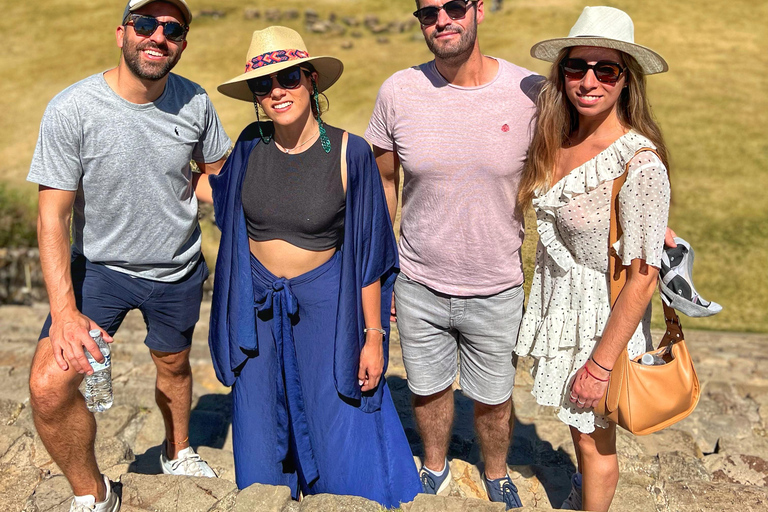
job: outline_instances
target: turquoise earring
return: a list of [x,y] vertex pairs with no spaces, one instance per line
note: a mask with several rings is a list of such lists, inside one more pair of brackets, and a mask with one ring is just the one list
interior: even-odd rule
[[254,107],[256,111],[257,121],[257,125],[261,139],[267,144],[271,141],[272,137],[271,135],[265,136],[262,130],[259,113],[259,107],[257,99],[257,95],[253,92],[253,101]]
[[316,118],[318,123],[320,136],[321,144],[323,148],[326,153],[330,153],[331,149],[331,144],[326,132],[322,119],[320,117],[320,110],[318,97],[319,95],[316,82],[312,77],[313,94],[312,95],[316,110],[317,114]]

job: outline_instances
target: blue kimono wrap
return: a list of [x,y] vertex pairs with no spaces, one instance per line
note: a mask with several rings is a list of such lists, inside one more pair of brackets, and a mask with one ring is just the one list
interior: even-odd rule
[[411,500],[421,489],[412,454],[384,378],[372,392],[362,393],[357,378],[360,352],[365,342],[361,289],[377,280],[381,281],[381,321],[387,332],[384,338],[385,372],[388,361],[389,321],[392,288],[397,269],[397,252],[384,194],[372,152],[363,138],[349,134],[347,153],[347,186],[343,245],[327,263],[293,279],[276,278],[250,252],[240,192],[251,152],[261,141],[255,122],[243,131],[219,176],[210,176],[217,224],[221,231],[211,311],[209,342],[216,375],[223,384],[233,387],[233,444],[237,485],[242,489],[254,483],[290,486],[293,495],[323,493],[360,495],[392,508]]

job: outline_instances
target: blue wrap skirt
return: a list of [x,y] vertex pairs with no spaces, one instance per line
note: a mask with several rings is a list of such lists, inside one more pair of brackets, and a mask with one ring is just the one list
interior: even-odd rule
[[378,502],[388,508],[411,500],[422,490],[411,451],[385,380],[380,381],[384,394],[381,410],[367,414],[337,394],[333,376],[335,324],[339,295],[341,253],[337,252],[328,262],[294,279],[277,278],[252,256],[251,261],[255,306],[257,310],[256,329],[260,342],[258,353],[252,353],[240,369],[233,388],[233,446],[237,486],[242,489],[254,483],[289,486],[295,500],[300,490],[304,495],[326,493],[361,496]]

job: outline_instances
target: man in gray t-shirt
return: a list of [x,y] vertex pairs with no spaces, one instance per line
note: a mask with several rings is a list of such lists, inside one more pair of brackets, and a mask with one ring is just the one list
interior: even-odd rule
[[[193,329],[199,317],[203,283],[209,273],[200,253],[201,236],[197,218],[198,200],[211,201],[207,175],[219,173],[231,144],[204,89],[192,82],[170,72],[184,51],[191,13],[184,0],[129,0],[115,36],[122,53],[117,67],[87,78],[64,90],[52,100],[45,111],[28,179],[39,186],[38,236],[41,262],[51,308],[34,357],[30,377],[31,402],[35,424],[46,447],[74,490],[73,510],[117,511],[120,502],[99,470],[93,449],[96,425],[77,388],[86,374],[94,373],[84,354],[85,348],[100,364],[104,359],[88,332],[97,328],[109,343],[128,310],[140,309],[149,330],[145,340],[157,369],[156,399],[167,427],[160,460],[164,473],[215,477],[211,468],[194,453],[188,442],[192,381],[189,353]],[[191,172],[190,161],[194,159],[202,174]]]
[[512,396],[515,374],[514,350],[523,307],[523,276],[520,252],[524,233],[522,217],[516,208],[516,196],[532,129],[535,89],[541,77],[503,60],[481,54],[476,32],[485,15],[483,1],[416,0],[417,14],[425,40],[435,60],[395,73],[382,86],[365,136],[373,145],[385,188],[393,224],[398,201],[399,165],[404,171],[403,200],[399,244],[401,271],[395,284],[394,302],[409,387],[414,394],[414,412],[426,452],[420,474],[425,493],[437,494],[447,490],[451,479],[447,458],[454,413],[453,383],[459,370],[462,393],[474,401],[475,424],[485,465],[484,480],[490,500],[504,502],[507,508],[520,506],[519,496],[507,473],[506,458],[514,422]]

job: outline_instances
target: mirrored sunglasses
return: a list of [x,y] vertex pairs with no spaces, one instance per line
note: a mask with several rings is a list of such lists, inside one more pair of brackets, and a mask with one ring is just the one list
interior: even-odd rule
[[422,26],[430,26],[437,23],[440,10],[444,10],[451,20],[463,19],[471,6],[469,5],[478,1],[476,0],[452,0],[438,7],[434,6],[423,7],[412,13],[418,19]]
[[275,77],[278,85],[284,89],[295,89],[300,85],[302,72],[308,73],[310,72],[298,66],[294,66],[269,75],[247,80],[248,86],[255,95],[260,96],[266,96],[273,90],[273,77]]
[[564,75],[570,79],[579,80],[585,77],[590,68],[594,73],[597,80],[603,83],[610,84],[616,84],[626,69],[617,63],[609,61],[599,61],[592,65],[588,64],[585,60],[577,58],[569,58],[562,61],[560,65]]
[[124,26],[132,25],[137,35],[144,37],[150,37],[157,30],[158,26],[162,26],[164,37],[169,40],[176,42],[183,41],[188,30],[188,27],[176,21],[169,21],[163,22],[158,20],[154,17],[149,15],[131,14]]

